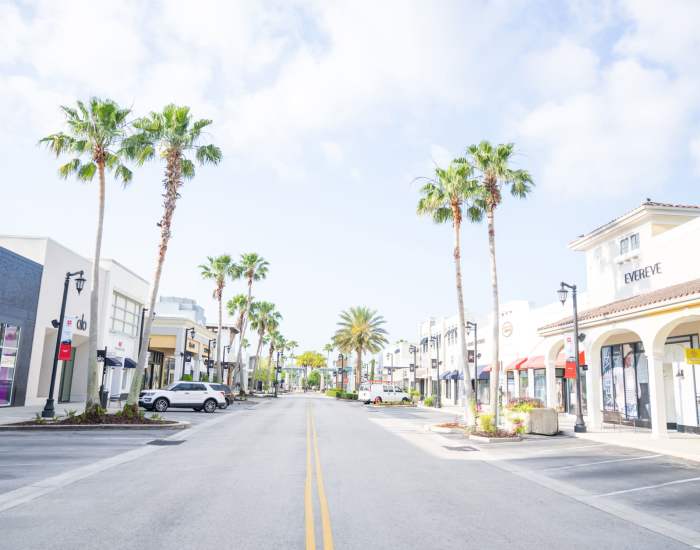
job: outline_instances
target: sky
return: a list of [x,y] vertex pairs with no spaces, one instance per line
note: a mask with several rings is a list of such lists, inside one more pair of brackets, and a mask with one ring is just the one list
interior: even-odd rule
[[[186,182],[174,218],[173,233],[161,284],[161,295],[192,297],[205,307],[212,323],[217,315],[210,282],[202,280],[197,266],[208,256],[257,252],[270,261],[269,278],[255,287],[254,297],[275,302],[284,318],[280,331],[305,349],[319,349],[332,337],[340,310],[363,304],[385,316],[391,341],[415,338],[420,319],[456,312],[451,227],[415,216],[420,177],[428,177],[479,140],[516,143],[515,167],[530,170],[536,187],[525,201],[506,196],[495,217],[501,300],[529,299],[537,305],[552,302],[561,279],[585,285],[584,257],[566,248],[572,239],[639,205],[648,197],[656,201],[697,204],[700,173],[700,1],[681,1],[368,1],[217,2],[213,1],[0,1],[0,142],[3,168],[0,233],[49,236],[89,258],[93,247],[97,205],[96,185],[57,178],[58,161],[36,143],[40,137],[65,128],[58,106],[94,96],[108,97],[132,109],[134,119],[169,103],[189,105],[195,117],[214,120],[204,140],[221,146],[224,158],[219,166],[199,168],[194,180]],[[127,189],[109,179],[103,252],[148,279],[153,272],[162,204],[162,164],[137,169]],[[485,225],[465,225],[463,232],[465,307],[478,315],[489,312],[490,288]],[[239,281],[226,288],[226,297],[245,290]]]

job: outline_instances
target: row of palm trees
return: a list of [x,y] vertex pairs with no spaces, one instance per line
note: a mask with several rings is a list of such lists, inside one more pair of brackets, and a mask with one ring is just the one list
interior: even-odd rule
[[[164,187],[162,216],[157,224],[159,235],[154,273],[151,285],[148,310],[143,329],[143,337],[147,342],[150,335],[163,266],[172,234],[173,217],[184,181],[195,177],[195,165],[218,164],[222,158],[221,150],[214,144],[200,144],[203,132],[213,121],[206,119],[194,120],[188,107],[170,104],[145,116],[130,120],[131,110],[120,106],[110,99],[91,98],[88,102],[77,101],[75,106],[61,106],[65,119],[66,129],[40,139],[56,157],[67,156],[69,160],[58,168],[59,176],[65,179],[71,176],[86,182],[98,180],[98,218],[91,284],[89,332],[89,354],[86,411],[98,406],[97,388],[98,384],[97,347],[99,301],[99,270],[104,222],[106,177],[108,173],[125,186],[133,180],[133,173],[128,164],[139,167],[156,159],[163,162],[164,168],[162,183]],[[142,346],[126,406],[135,410],[146,364],[147,346]]]
[[[534,185],[531,175],[525,170],[511,168],[515,145],[511,143],[494,145],[486,141],[467,147],[465,156],[454,159],[446,168],[436,167],[434,178],[429,178],[420,191],[421,195],[417,207],[417,214],[430,216],[435,223],[452,223],[454,234],[454,246],[453,255],[455,267],[456,288],[463,362],[464,419],[467,426],[475,423],[472,390],[470,382],[471,378],[467,362],[466,327],[461,261],[461,226],[464,219],[478,224],[485,217],[487,222],[492,300],[492,347],[490,389],[492,414],[496,415],[497,403],[496,395],[500,373],[499,342],[500,324],[498,278],[496,259],[495,228],[495,212],[502,202],[504,187],[513,196],[521,199],[526,197]],[[477,379],[476,360],[474,366],[474,378]]]

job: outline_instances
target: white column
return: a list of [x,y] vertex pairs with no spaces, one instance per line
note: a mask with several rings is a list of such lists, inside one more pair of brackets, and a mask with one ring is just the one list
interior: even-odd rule
[[[532,369],[528,369],[528,397],[533,398],[534,398],[535,394],[534,393],[534,370]],[[549,390],[547,390],[547,395],[549,395]]]
[[587,417],[586,419],[588,430],[598,430],[602,429],[602,388],[601,365],[601,356],[600,347],[595,350],[585,350],[587,366],[586,377]]
[[646,341],[644,344],[645,350],[649,350],[647,354],[649,381],[649,387],[651,411],[652,433],[653,437],[662,438],[667,437],[667,421],[665,391],[663,369],[663,349],[656,351],[651,344],[647,347]]
[[[549,408],[555,408],[556,410],[557,404],[556,381],[556,368],[554,360],[545,360],[546,370],[546,406]],[[534,386],[532,391],[534,392]]]

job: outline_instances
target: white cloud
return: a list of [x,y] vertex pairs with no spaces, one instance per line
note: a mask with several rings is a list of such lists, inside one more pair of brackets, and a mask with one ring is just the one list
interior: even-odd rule
[[442,146],[437,144],[432,144],[430,148],[430,155],[431,159],[428,167],[429,173],[433,173],[436,167],[446,168],[455,157],[449,150]]
[[328,161],[334,164],[338,164],[343,160],[344,156],[343,150],[339,144],[335,142],[331,141],[323,141],[320,145],[322,151],[324,155]]
[[556,98],[573,93],[577,93],[589,90],[597,84],[599,72],[599,57],[591,50],[581,46],[569,39],[563,39],[554,47],[549,49],[537,51],[531,54],[526,63],[525,82],[529,83],[531,89],[541,96],[551,98]]
[[694,164],[694,169],[696,174],[700,176],[700,137],[696,137],[690,141],[689,148],[691,158]]

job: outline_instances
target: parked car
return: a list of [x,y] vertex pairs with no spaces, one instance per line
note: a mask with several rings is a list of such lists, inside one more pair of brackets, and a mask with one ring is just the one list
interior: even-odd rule
[[364,383],[359,386],[358,399],[366,404],[371,403],[377,404],[384,402],[388,403],[397,402],[410,402],[411,400],[407,392],[398,386],[389,384],[375,383],[370,384]]
[[231,387],[225,384],[215,383],[210,383],[209,386],[211,386],[214,390],[218,391],[223,392],[225,400],[225,404],[218,406],[222,409],[226,409],[234,400],[234,395],[233,391]]
[[142,391],[139,396],[139,406],[149,410],[154,410],[158,412],[164,412],[169,408],[191,408],[196,411],[203,410],[208,413],[214,413],[218,407],[227,405],[224,392],[213,388],[211,383],[182,381],[172,384],[163,389],[147,390]]

